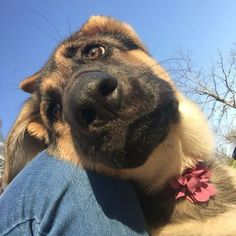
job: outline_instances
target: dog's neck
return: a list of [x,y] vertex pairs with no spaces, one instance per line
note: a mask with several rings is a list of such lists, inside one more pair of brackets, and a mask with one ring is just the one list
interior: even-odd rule
[[[206,161],[203,165],[207,167],[205,173],[202,173],[201,178],[206,174],[209,178],[208,171],[212,171],[212,176],[206,182],[214,184],[217,191],[214,196],[212,194],[207,200],[205,197],[204,201],[190,201],[186,195],[177,199],[176,198],[179,192],[171,186],[170,182],[167,182],[159,191],[150,193],[145,190],[140,184],[135,183],[135,188],[147,222],[151,228],[161,227],[170,223],[181,224],[185,222],[204,221],[202,220],[212,219],[218,215],[226,212],[236,204],[236,192],[233,178],[229,175],[222,164],[214,161]],[[222,176],[224,176],[225,181],[222,181]],[[195,171],[193,168],[190,172]]]
[[181,175],[185,169],[194,167],[199,160],[202,161],[200,158],[189,158],[189,156],[184,153],[183,147],[180,139],[176,137],[176,131],[174,130],[168,135],[172,138],[168,138],[156,148],[145,164],[142,166],[133,170],[126,172],[129,178],[133,179],[134,181],[138,183],[145,188],[147,192],[157,192],[161,190],[173,177]]

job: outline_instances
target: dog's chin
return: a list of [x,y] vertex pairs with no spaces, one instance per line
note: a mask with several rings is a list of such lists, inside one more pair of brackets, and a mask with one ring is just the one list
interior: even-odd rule
[[95,120],[89,124],[86,131],[80,132],[72,131],[73,141],[77,150],[81,157],[83,162],[87,162],[95,164],[97,163],[101,163],[111,168],[118,169],[136,168],[144,164],[154,149],[164,140],[168,133],[170,128],[170,124],[178,121],[178,106],[177,101],[172,101],[167,105],[155,109],[151,112],[142,116],[134,118],[132,122],[118,118],[109,121],[99,120]]

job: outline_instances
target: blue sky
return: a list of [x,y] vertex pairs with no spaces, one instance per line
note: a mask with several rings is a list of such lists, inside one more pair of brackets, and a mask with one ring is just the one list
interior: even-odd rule
[[218,48],[224,53],[228,52],[236,41],[236,0],[200,0],[196,1],[190,0],[109,0],[83,0],[53,0],[43,1],[21,0],[1,0],[0,5],[0,67],[1,71],[0,86],[0,116],[3,121],[2,131],[5,137],[19,111],[21,106],[28,95],[21,91],[18,87],[19,82],[29,75],[37,71],[44,63],[57,44],[71,32],[78,30],[81,25],[92,15],[100,14],[105,15],[109,15],[131,24],[135,29],[154,57],[161,61],[173,57],[176,49],[179,48],[187,52],[191,52],[194,58],[200,65],[205,66],[209,64],[216,57]]

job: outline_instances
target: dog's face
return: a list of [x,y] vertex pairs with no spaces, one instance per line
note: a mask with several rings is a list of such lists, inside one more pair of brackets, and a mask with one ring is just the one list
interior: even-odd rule
[[45,144],[51,152],[65,159],[78,158],[78,162],[87,165],[99,163],[110,168],[119,169],[133,168],[143,165],[153,151],[166,137],[170,128],[170,124],[179,122],[178,102],[173,86],[166,73],[150,56],[130,26],[107,17],[96,16],[92,18],[77,32],[60,44],[43,68],[37,73],[23,81],[20,85],[22,89],[32,94],[31,98],[27,101],[9,137],[8,143],[15,145],[20,141],[13,137],[19,136],[19,132],[29,139],[34,136],[34,142],[41,141],[40,151]]

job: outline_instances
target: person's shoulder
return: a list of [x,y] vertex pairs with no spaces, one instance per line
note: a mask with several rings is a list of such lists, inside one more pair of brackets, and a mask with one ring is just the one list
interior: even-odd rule
[[5,195],[14,196],[18,198],[21,196],[28,196],[32,198],[39,196],[46,197],[58,194],[58,191],[62,191],[70,185],[78,181],[87,173],[79,167],[67,162],[60,160],[57,158],[50,156],[45,152],[41,152],[37,157],[27,164],[27,165],[13,180],[8,187],[4,190],[3,196]]

